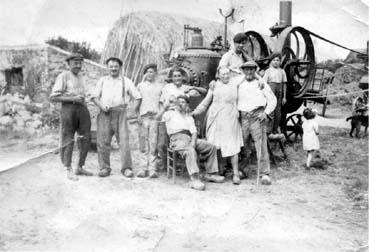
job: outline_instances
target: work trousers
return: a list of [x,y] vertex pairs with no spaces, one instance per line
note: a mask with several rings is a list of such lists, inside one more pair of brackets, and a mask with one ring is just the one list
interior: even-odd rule
[[248,148],[250,148],[249,144],[249,140],[250,134],[254,141],[257,157],[257,163],[260,174],[268,175],[270,172],[270,163],[267,142],[267,121],[260,121],[257,117],[262,111],[258,111],[253,113],[243,112],[241,110],[241,124],[244,142],[246,152]]
[[158,129],[158,145],[157,143],[158,152],[162,162],[163,168],[165,171],[167,168],[167,155],[168,137],[166,129],[165,122],[159,122]]
[[97,142],[98,158],[100,169],[104,169],[111,170],[110,165],[110,156],[111,144],[112,136],[115,135],[120,148],[121,164],[121,169],[122,171],[128,168],[131,169],[132,167],[132,162],[130,148],[129,143],[129,139],[127,117],[127,113],[126,108],[122,107],[116,107],[112,108],[107,112],[100,111],[97,117]]
[[201,155],[200,156],[205,162],[205,166],[206,172],[210,174],[213,173],[218,173],[217,151],[215,146],[206,141],[201,139],[197,139],[195,149],[191,144],[191,137],[186,134],[178,133],[170,136],[170,147],[175,150],[179,152],[179,153],[185,160],[187,170],[190,175],[197,173],[199,173],[199,169],[197,161],[197,155]]
[[142,125],[140,125],[140,137],[140,141],[142,145],[140,148],[142,152],[146,152],[146,155],[149,155],[150,162],[149,163],[149,170],[155,170],[155,162],[157,154],[158,132],[158,122],[155,117],[155,114],[151,114],[149,115],[143,115],[142,118]]
[[283,89],[283,84],[281,83],[276,83],[272,82],[274,83],[269,83],[269,85],[277,99],[277,103],[274,111],[270,115],[272,119],[270,122],[270,127],[269,125],[270,130],[267,131],[269,132],[271,131],[275,133],[280,125],[282,109]]
[[68,103],[64,103],[61,107],[60,118],[61,125],[60,130],[60,152],[62,164],[66,167],[70,168],[71,166],[73,149],[74,145],[74,140],[75,134],[77,131],[77,142],[79,150],[79,157],[78,166],[80,167],[84,166],[90,145],[91,129],[91,121],[89,112],[86,106],[77,104]]

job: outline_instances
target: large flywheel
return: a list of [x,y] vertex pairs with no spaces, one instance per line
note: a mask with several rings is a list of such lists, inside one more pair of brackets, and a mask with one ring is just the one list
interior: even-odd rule
[[281,52],[282,56],[282,67],[286,72],[289,85],[289,92],[293,98],[301,98],[304,94],[313,80],[315,69],[315,56],[313,43],[309,31],[308,31],[302,27],[296,26],[298,27],[286,27],[280,34],[276,46],[276,51]]
[[252,59],[256,61],[259,66],[262,70],[267,68],[269,63],[269,61],[268,57],[271,53],[270,47],[268,45],[265,39],[262,35],[255,31],[248,31],[244,33],[246,34],[248,38],[245,47],[247,53]]

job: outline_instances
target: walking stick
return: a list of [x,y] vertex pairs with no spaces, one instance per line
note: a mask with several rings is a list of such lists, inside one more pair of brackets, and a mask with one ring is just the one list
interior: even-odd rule
[[146,140],[147,150],[146,159],[147,157],[147,165],[146,163],[147,169],[145,170],[149,171],[150,163],[150,144],[149,140],[150,134],[150,124],[147,128]]
[[[258,162],[257,165],[257,175],[256,186],[257,190],[259,186],[260,168],[260,161],[259,161],[261,157],[259,156],[261,156],[261,152],[262,146],[263,141],[261,141],[261,143],[259,147],[258,146],[257,155]],[[262,133],[262,137],[264,136]],[[263,121],[260,122],[263,123]]]
[[[260,166],[258,161],[257,170],[257,174],[256,187],[258,190],[259,184],[260,170]],[[261,152],[261,145],[260,143],[259,152],[260,154]]]

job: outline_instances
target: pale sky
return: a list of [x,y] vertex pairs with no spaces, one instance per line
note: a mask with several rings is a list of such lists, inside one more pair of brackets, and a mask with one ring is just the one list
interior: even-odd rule
[[[182,14],[187,16],[198,17],[215,21],[224,22],[217,8],[228,9],[232,6],[236,8],[238,20],[245,19],[245,30],[254,30],[269,35],[269,27],[279,20],[279,0],[146,0],[81,0],[77,1],[69,0],[1,0],[0,7],[0,45],[22,45],[30,43],[39,43],[51,37],[60,35],[68,39],[78,41],[87,41],[95,48],[99,50],[103,48],[108,31],[121,14],[134,11],[157,11]],[[298,25],[337,42],[351,48],[366,48],[366,42],[369,38],[369,0],[292,0],[292,25]],[[347,51],[331,47],[320,41],[316,41],[316,50],[319,58],[330,58],[345,57]],[[235,23],[229,27],[234,32],[241,31],[242,25]]]

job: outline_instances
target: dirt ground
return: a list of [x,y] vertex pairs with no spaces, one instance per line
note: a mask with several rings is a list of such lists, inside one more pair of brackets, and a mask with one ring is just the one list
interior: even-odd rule
[[[307,171],[302,167],[305,157],[300,141],[287,147],[290,163],[282,161],[272,170],[273,185],[255,187],[255,174],[250,178],[242,181],[241,185],[235,186],[228,180],[222,184],[207,184],[206,191],[200,192],[189,189],[186,177],[181,177],[175,185],[162,174],[159,179],[126,179],[119,172],[119,156],[117,150],[112,153],[113,175],[107,178],[83,177],[77,182],[67,180],[58,155],[51,153],[24,163],[15,168],[0,173],[0,251],[186,251],[368,251],[368,196],[367,191],[368,167],[368,151],[367,138],[352,139],[347,136],[347,130],[322,126],[320,139],[322,147],[321,154],[328,165],[325,170],[315,169]],[[98,172],[96,152],[91,152],[88,157],[87,168],[94,172]],[[33,145],[29,143],[22,146],[10,145],[1,149],[2,155],[28,148]],[[134,150],[134,167],[141,167],[145,158]],[[54,143],[43,144],[39,151],[50,148]]]

